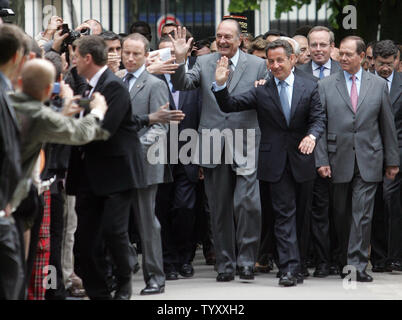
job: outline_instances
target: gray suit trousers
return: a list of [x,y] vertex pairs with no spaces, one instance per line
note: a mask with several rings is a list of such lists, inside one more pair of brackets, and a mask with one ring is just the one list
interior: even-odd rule
[[356,162],[354,174],[352,181],[348,183],[333,183],[334,217],[335,227],[339,243],[339,262],[341,267],[348,265],[354,266],[357,271],[361,272],[365,271],[368,263],[368,259],[371,231],[371,227],[374,205],[375,195],[378,183],[374,182],[370,183],[364,181],[361,176]]
[[[259,186],[256,176],[256,172],[250,175],[237,175],[230,164],[221,164],[214,168],[204,168],[205,184],[205,190],[210,208],[212,231],[216,255],[216,265],[218,273],[229,273],[234,274],[236,265],[240,267],[245,266],[253,267],[256,262],[261,229],[261,208],[259,194]],[[237,248],[237,260],[236,257],[236,246]]]
[[161,241],[161,227],[159,222],[155,215],[155,203],[158,186],[156,184],[143,188],[135,189],[134,201],[133,201],[135,216],[135,222],[137,225],[141,241],[142,253],[142,262],[143,274],[145,283],[154,282],[161,286],[165,284],[165,275],[163,269],[162,242]]

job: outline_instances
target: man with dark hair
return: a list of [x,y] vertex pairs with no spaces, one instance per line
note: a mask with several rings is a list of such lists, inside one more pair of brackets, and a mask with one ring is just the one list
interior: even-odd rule
[[267,41],[261,38],[260,38],[251,42],[250,47],[248,51],[248,53],[255,55],[263,59],[265,59],[267,58],[266,54],[266,50],[265,50],[267,45]]
[[16,118],[15,111],[9,99],[7,92],[12,90],[11,80],[17,75],[24,62],[23,48],[24,36],[23,31],[14,25],[6,24],[0,25],[0,61],[0,178],[0,283],[0,299],[15,300],[19,298],[24,283],[23,258],[21,254],[21,245],[15,222],[11,214],[12,209],[10,203],[12,197],[17,187],[18,182],[21,177],[21,163],[19,126]]
[[[212,230],[216,252],[217,281],[233,281],[238,266],[240,279],[249,280],[255,279],[253,270],[256,260],[259,241],[259,233],[261,221],[261,212],[258,183],[256,179],[256,158],[245,162],[239,161],[236,152],[244,154],[247,148],[253,150],[259,145],[260,134],[255,110],[229,115],[222,113],[210,88],[214,79],[215,67],[218,59],[222,56],[226,56],[231,62],[232,74],[229,91],[236,95],[249,90],[253,87],[256,80],[265,79],[267,72],[265,61],[253,55],[246,54],[239,49],[241,42],[240,36],[241,29],[237,21],[230,19],[221,22],[217,28],[216,40],[219,53],[198,57],[194,67],[186,73],[186,58],[193,39],[185,40],[185,29],[178,28],[176,39],[171,38],[174,45],[176,60],[179,66],[176,72],[171,78],[175,90],[191,90],[199,87],[203,95],[201,118],[199,128],[200,140],[211,141],[212,135],[205,135],[205,131],[211,133],[224,130],[229,131],[234,135],[235,129],[239,129],[242,133],[242,145],[244,150],[237,150],[231,153],[229,163],[225,163],[224,153],[230,152],[230,146],[225,142],[208,154],[208,150],[201,150],[200,159],[200,164],[204,169],[206,193],[211,210],[211,220]],[[248,139],[246,132],[255,132],[255,139]]]
[[287,36],[287,34],[281,31],[273,29],[271,29],[263,35],[263,39],[267,41],[268,43],[276,40],[281,36]]
[[[384,177],[383,183],[379,185],[376,196],[373,218],[371,242],[371,249],[370,260],[373,267],[372,272],[402,271],[402,231],[402,202],[401,173],[399,172],[396,176],[395,180],[390,180]],[[398,114],[402,108],[402,75],[395,70],[395,62],[398,52],[398,47],[390,40],[383,40],[376,43],[373,49],[373,56],[375,73],[386,80],[389,90],[392,108],[394,115]],[[395,117],[396,132],[400,132],[401,128],[397,128],[402,124]],[[402,136],[398,134],[398,140],[399,146],[402,146]]]
[[[350,266],[355,268],[357,281],[364,282],[370,282],[374,279],[366,273],[369,252],[371,225],[375,195],[378,183],[382,181],[384,172],[388,179],[394,180],[399,170],[399,163],[398,145],[389,96],[389,90],[385,80],[363,70],[361,64],[365,55],[365,45],[363,40],[356,36],[348,36],[340,42],[340,63],[343,70],[324,79],[319,82],[320,98],[326,112],[328,121],[327,128],[317,146],[316,159],[319,174],[324,178],[331,178],[332,184],[333,208],[333,214],[339,249],[338,263],[343,276],[350,271]],[[348,265],[349,269],[342,269]]]
[[[216,82],[213,86],[218,104],[223,112],[238,112],[256,108],[261,134],[257,177],[262,185],[266,185],[272,200],[272,208],[275,215],[275,232],[279,263],[280,275],[279,286],[293,286],[303,282],[296,227],[296,215],[305,215],[304,211],[309,210],[309,205],[311,201],[313,182],[316,174],[313,150],[325,127],[325,115],[320,102],[316,81],[298,75],[292,72],[296,59],[290,44],[284,40],[276,40],[267,45],[267,56],[268,64],[273,75],[264,86],[260,86],[240,95],[229,96],[226,86],[229,71],[226,57],[221,58],[216,69]],[[261,196],[269,196],[268,193]]]
[[139,33],[143,35],[150,43],[152,39],[152,34],[150,25],[147,23],[143,21],[135,21],[130,27],[130,34],[135,33]]
[[184,117],[181,111],[166,111],[167,104],[158,111],[148,115],[138,116],[133,114],[129,93],[122,81],[113,74],[107,67],[107,47],[105,42],[100,36],[85,36],[75,41],[75,60],[78,74],[89,80],[84,96],[91,97],[94,92],[99,92],[105,96],[109,109],[105,116],[102,127],[110,132],[111,136],[107,141],[90,143],[80,148],[74,148],[72,152],[67,180],[67,192],[76,196],[76,208],[78,219],[78,224],[76,233],[75,256],[79,263],[80,272],[86,292],[91,299],[111,299],[110,289],[106,280],[106,264],[104,260],[103,243],[107,247],[111,254],[116,267],[115,272],[117,283],[117,289],[113,299],[130,299],[132,290],[131,277],[134,264],[131,253],[127,227],[130,207],[133,196],[134,188],[143,185],[143,171],[140,166],[142,153],[136,151],[141,149],[137,131],[144,127],[158,122],[165,123],[171,120],[180,120]]
[[373,49],[376,43],[376,41],[372,41],[367,44],[366,53],[366,61],[368,62],[369,70],[371,73],[375,73],[374,60],[373,53]]
[[178,25],[176,23],[172,22],[167,22],[169,23],[164,24],[161,29],[161,37],[165,35],[169,34],[177,30]]
[[121,40],[120,36],[111,31],[105,31],[100,35],[105,41],[107,45],[108,49],[108,62],[107,64],[110,69],[115,73],[119,71],[121,63],[121,53],[122,47]]

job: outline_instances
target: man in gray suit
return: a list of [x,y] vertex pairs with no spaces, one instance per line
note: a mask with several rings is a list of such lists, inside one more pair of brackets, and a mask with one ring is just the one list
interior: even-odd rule
[[[314,248],[316,267],[313,277],[325,277],[330,274],[337,274],[337,268],[330,266],[331,256],[330,251],[335,245],[335,240],[332,231],[333,227],[330,221],[329,200],[330,202],[329,189],[329,180],[317,176],[314,183],[313,192],[313,199],[311,211],[311,222],[308,216],[301,224],[298,220],[298,228],[300,236],[300,249],[301,259],[304,264],[303,273],[305,277],[309,275],[306,264],[311,237],[311,244]],[[297,68],[307,73],[312,75],[318,79],[322,79],[335,73],[341,70],[340,64],[330,57],[335,41],[333,32],[326,27],[322,26],[315,26],[308,32],[308,42],[311,60],[308,64],[299,65]]]
[[361,67],[361,63],[364,58],[365,44],[361,38],[354,36],[349,36],[342,40],[340,46],[340,62],[343,70],[319,82],[319,91],[322,104],[327,114],[328,122],[327,129],[317,146],[316,157],[316,164],[319,173],[323,178],[328,177],[332,179],[333,186],[334,214],[335,227],[340,249],[338,260],[339,265],[343,271],[342,276],[348,271],[342,268],[347,265],[354,267],[356,271],[356,280],[363,282],[372,282],[372,277],[366,273],[370,240],[371,223],[373,212],[374,198],[378,183],[382,181],[384,165],[386,178],[394,179],[399,170],[399,157],[395,126],[386,81],[382,79],[364,71]]
[[[233,164],[226,164],[224,155],[229,147],[225,141],[218,149],[210,153],[211,158],[199,163],[204,169],[206,194],[211,208],[211,221],[216,253],[217,281],[229,281],[234,280],[236,265],[239,269],[240,279],[250,280],[254,278],[253,268],[255,263],[260,235],[261,213],[259,187],[256,178],[256,163],[243,165],[232,156]],[[211,89],[211,84],[215,79],[216,64],[222,55],[230,58],[231,69],[230,82],[228,86],[229,93],[236,95],[252,89],[255,81],[266,77],[267,69],[264,60],[252,55],[246,54],[239,50],[240,42],[240,26],[236,21],[228,19],[220,23],[217,29],[216,38],[218,52],[202,56],[198,58],[194,67],[186,73],[185,60],[192,38],[185,42],[185,28],[179,28],[172,39],[175,50],[176,61],[180,66],[172,76],[172,80],[175,90],[188,90],[200,87],[202,92],[202,107],[199,134],[213,129],[224,130],[234,133],[234,129],[242,129],[243,133],[250,129],[255,131],[255,141],[247,147],[247,135],[243,134],[243,149],[251,148],[254,153],[259,144],[260,134],[255,110],[226,114],[221,112]],[[214,157],[222,161],[218,164],[210,160]],[[204,154],[210,150],[200,150]],[[205,135],[199,135],[204,140]]]
[[[148,151],[153,144],[167,134],[169,127],[165,124],[155,123],[150,126],[141,129],[138,133],[143,151],[144,187],[135,189],[134,209],[135,220],[141,241],[143,257],[143,273],[146,286],[141,292],[142,295],[163,293],[165,285],[165,275],[163,269],[162,247],[159,221],[155,215],[155,203],[158,184],[172,181],[170,170],[167,164],[151,164],[148,155]],[[169,100],[168,88],[163,81],[148,73],[145,69],[145,61],[150,48],[149,41],[140,34],[131,34],[122,41],[122,60],[126,69],[120,71],[117,75],[122,77],[130,93],[133,114],[140,115],[149,114],[158,110],[160,105],[166,104]]]

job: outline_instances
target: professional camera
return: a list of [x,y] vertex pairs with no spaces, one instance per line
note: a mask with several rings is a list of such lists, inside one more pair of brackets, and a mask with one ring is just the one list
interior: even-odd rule
[[0,17],[4,17],[15,16],[15,14],[13,10],[9,8],[9,1],[5,0],[0,0]]
[[69,29],[68,24],[62,24],[62,31],[61,35],[68,33],[69,35],[63,42],[61,49],[61,53],[68,52],[68,45],[72,45],[75,40],[79,38],[83,35],[90,35],[92,31],[88,28],[84,28],[80,31],[77,31]]

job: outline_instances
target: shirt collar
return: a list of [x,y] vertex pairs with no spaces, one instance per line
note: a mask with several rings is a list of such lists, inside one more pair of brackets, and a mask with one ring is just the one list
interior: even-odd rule
[[[286,82],[288,86],[293,87],[295,77],[293,71],[292,69],[292,71],[289,75],[284,81]],[[279,82],[280,80],[275,77],[274,78],[275,82],[278,88]]]
[[[131,75],[132,73],[137,80],[145,69],[145,64],[144,64],[134,72],[131,72]],[[129,73],[126,69],[126,76]]]
[[[326,69],[331,70],[331,59],[330,59],[323,65]],[[313,70],[316,70],[320,68],[321,66],[317,64],[313,61],[312,60],[312,64]]]
[[[362,73],[362,69],[361,66],[359,70],[356,74],[355,72],[356,80],[357,80],[361,81]],[[351,74],[346,71],[344,71],[344,75],[346,80],[348,81],[352,75],[353,74]]]
[[8,79],[1,71],[0,74],[0,78],[3,79],[3,80],[7,86],[9,88],[6,88],[6,91],[8,91],[12,90],[12,84],[10,80],[11,79]]
[[[388,78],[383,78],[386,80],[391,83],[392,83],[394,75],[394,70]],[[378,71],[375,71],[375,75],[376,75],[382,78],[377,72]]]
[[95,88],[99,80],[102,75],[107,69],[108,68],[107,65],[105,65],[90,79],[89,84],[92,88]]

